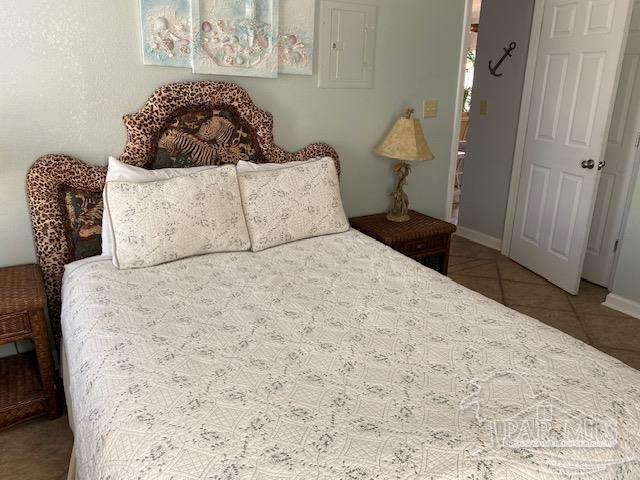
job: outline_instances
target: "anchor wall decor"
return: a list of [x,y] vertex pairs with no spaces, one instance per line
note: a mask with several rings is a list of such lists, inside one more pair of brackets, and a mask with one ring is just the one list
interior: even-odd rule
[[493,76],[500,77],[504,74],[500,73],[496,73],[498,69],[506,59],[508,57],[512,57],[512,52],[515,50],[517,46],[516,42],[511,42],[508,48],[503,48],[504,52],[505,52],[503,56],[498,61],[495,66],[492,65],[492,61],[489,61],[489,68],[490,72]]

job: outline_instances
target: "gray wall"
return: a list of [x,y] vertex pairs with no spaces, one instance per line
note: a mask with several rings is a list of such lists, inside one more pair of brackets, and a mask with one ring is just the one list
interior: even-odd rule
[[630,188],[634,188],[625,231],[623,237],[618,263],[613,282],[612,293],[635,302],[640,303],[640,178],[636,178],[635,189],[633,183]]
[[[467,141],[467,153],[465,161],[459,222],[460,226],[477,231],[495,238],[502,238],[512,167],[526,64],[534,0],[483,0],[478,38],[478,48],[470,118],[470,128]],[[503,54],[503,48],[508,46],[513,40],[518,44],[513,57],[505,61],[499,71],[504,75],[498,78],[491,75],[488,69],[490,59],[495,64]],[[479,104],[481,100],[488,100],[488,114],[484,116],[479,115]]]
[[420,113],[423,99],[440,100],[439,118],[424,122],[424,130],[437,159],[414,167],[407,188],[414,208],[444,218],[457,81],[464,0],[366,0],[379,6],[374,90],[319,90],[316,77],[282,76],[276,80],[192,75],[189,70],[143,66],[140,59],[138,6],[136,0],[66,0],[60,3],[47,0],[3,0],[0,29],[3,33],[3,50],[0,84],[0,266],[34,261],[35,256],[25,194],[25,176],[28,168],[37,157],[47,153],[68,153],[93,164],[105,164],[108,155],[119,155],[126,141],[121,115],[138,110],[157,86],[173,81],[218,80],[235,81],[247,89],[257,104],[275,115],[275,141],[287,149],[297,149],[313,141],[326,141],[337,148],[343,163],[342,191],[348,215],[384,211],[388,206],[388,193],[392,187],[392,161],[375,156],[371,151],[404,108],[413,107]]

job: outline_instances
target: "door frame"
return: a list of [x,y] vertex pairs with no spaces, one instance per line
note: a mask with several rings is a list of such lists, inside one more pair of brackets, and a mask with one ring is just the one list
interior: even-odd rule
[[469,33],[471,25],[472,9],[473,0],[465,0],[465,6],[462,27],[460,58],[460,68],[458,73],[457,88],[457,93],[455,101],[454,121],[453,136],[451,146],[450,164],[448,180],[447,194],[445,198],[445,220],[451,223],[452,217],[453,203],[455,191],[455,182],[457,166],[459,137],[460,137],[463,104],[464,100],[464,85],[467,57],[467,52],[469,44]]
[[[534,79],[535,75],[535,66],[542,27],[542,22],[544,10],[544,3],[539,0],[534,0],[534,8],[527,60],[524,80],[516,142],[514,153],[511,178],[503,232],[500,251],[503,255],[508,256],[510,249],[520,175],[524,152],[524,147]],[[449,177],[447,195],[445,204],[446,220],[451,222],[455,189],[455,176],[457,168],[458,150],[458,141],[460,133],[464,92],[464,83],[466,64],[466,56],[469,43],[468,33],[471,25],[472,6],[473,0],[465,0],[465,15],[463,23],[462,46],[458,79],[458,88],[459,94],[456,98],[454,117],[454,135],[452,146]]]

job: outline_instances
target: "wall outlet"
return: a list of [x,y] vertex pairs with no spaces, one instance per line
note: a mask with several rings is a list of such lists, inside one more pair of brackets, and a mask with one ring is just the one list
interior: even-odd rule
[[487,115],[488,107],[488,105],[487,100],[481,100],[479,106],[479,114],[483,116]]
[[436,118],[438,114],[438,100],[426,100],[423,104],[423,118]]

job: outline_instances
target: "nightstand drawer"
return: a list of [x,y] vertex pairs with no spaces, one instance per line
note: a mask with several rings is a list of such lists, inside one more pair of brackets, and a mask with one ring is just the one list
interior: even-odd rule
[[19,312],[21,313],[0,315],[0,340],[12,337],[28,334],[31,332],[31,328],[28,312]]
[[401,243],[393,247],[395,249],[408,256],[419,256],[423,254],[427,255],[433,252],[443,251],[447,249],[449,239],[449,235],[445,236],[436,236],[414,241]]

